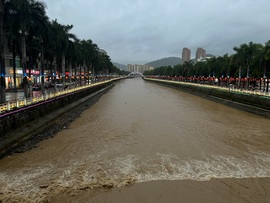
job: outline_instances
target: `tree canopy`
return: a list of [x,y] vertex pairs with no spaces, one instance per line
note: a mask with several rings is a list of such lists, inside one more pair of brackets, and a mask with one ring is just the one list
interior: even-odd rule
[[190,61],[183,64],[179,64],[172,67],[170,66],[163,66],[149,71],[145,71],[143,75],[148,75],[171,76],[171,77],[178,76],[188,77],[193,76],[214,77],[218,78],[223,77],[248,78],[258,78],[269,77],[270,71],[270,40],[263,45],[258,43],[249,42],[248,44],[241,44],[240,46],[232,47],[235,53],[231,55],[226,54],[223,56],[216,56],[209,58],[204,61],[196,62]]
[[[73,70],[78,67],[88,73],[91,72],[97,74],[109,74],[116,70],[113,66],[110,58],[105,51],[99,48],[97,44],[93,43],[91,39],[78,39],[75,34],[71,33],[73,25],[65,25],[58,22],[57,19],[50,20],[46,13],[46,5],[43,1],[35,0],[1,0],[0,8],[1,20],[0,22],[1,34],[6,37],[1,37],[1,49],[3,48],[2,44],[8,44],[8,46],[13,53],[14,67],[16,70],[15,57],[20,55],[21,61],[20,67],[21,66],[23,70],[24,84],[28,85],[27,70],[30,75],[30,70],[34,67],[38,68],[38,64],[40,64],[41,68],[42,85],[44,85],[44,67],[48,68],[48,65],[53,66],[52,71],[55,76],[57,72],[62,78],[62,82],[65,83],[65,78],[66,72],[70,70],[69,67]],[[1,68],[1,72],[4,72],[4,64]],[[16,76],[14,74],[14,83],[15,81]],[[7,42],[3,43],[5,39]],[[4,51],[0,50],[2,54]],[[4,61],[4,55],[3,59],[0,61]]]

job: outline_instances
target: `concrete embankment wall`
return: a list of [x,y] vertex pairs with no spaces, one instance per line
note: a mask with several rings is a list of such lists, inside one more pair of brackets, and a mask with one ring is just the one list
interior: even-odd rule
[[172,87],[186,92],[199,95],[207,98],[213,100],[217,100],[222,103],[244,110],[260,115],[270,118],[270,98],[266,96],[255,94],[250,94],[241,92],[229,91],[227,89],[223,89],[205,86],[194,85],[186,83],[181,83],[172,81],[164,80],[158,80],[145,78],[146,81],[154,82]]
[[56,118],[60,115],[66,112],[77,105],[81,103],[85,100],[90,98],[94,95],[113,85],[116,80],[112,80],[107,82],[98,84],[73,92],[56,97],[34,104],[17,109],[0,115],[0,156],[12,146],[16,145],[20,140],[26,139],[38,128],[42,128],[47,123]]

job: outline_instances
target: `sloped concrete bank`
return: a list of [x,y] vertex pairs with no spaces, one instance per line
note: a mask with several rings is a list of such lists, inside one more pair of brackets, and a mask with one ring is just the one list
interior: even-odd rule
[[208,86],[204,86],[194,85],[186,83],[179,83],[174,81],[164,80],[158,80],[150,78],[144,78],[145,80],[150,82],[154,82],[158,84],[165,85],[177,89],[209,99],[218,102],[222,103],[226,105],[253,113],[270,119],[270,98],[262,95],[242,93],[243,92],[237,92],[225,90],[217,88],[212,88]]
[[7,154],[15,152],[21,152],[35,146],[39,142],[52,136],[57,132],[65,128],[73,120],[80,115],[81,112],[88,108],[97,101],[101,95],[105,93],[113,86],[116,81],[109,81],[107,82],[68,94],[64,95],[29,106],[1,115],[0,130],[0,159]]

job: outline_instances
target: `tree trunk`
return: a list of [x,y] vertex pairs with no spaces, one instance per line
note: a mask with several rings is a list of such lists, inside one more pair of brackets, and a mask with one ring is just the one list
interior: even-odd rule
[[75,65],[74,70],[75,70],[74,77],[75,75],[74,81],[75,79],[75,87],[77,87],[77,66]]
[[267,79],[267,84],[266,91],[268,94],[269,90],[269,79]]
[[0,78],[0,103],[5,103],[6,101],[6,94],[5,77],[5,61],[4,44],[4,32],[3,28],[4,24],[3,20],[4,12],[4,7],[3,0],[0,0],[0,54],[1,52],[0,61],[0,73],[1,71]]
[[69,88],[71,88],[72,82],[72,66],[70,63],[69,68]]
[[85,60],[83,65],[84,75],[84,80],[85,86],[87,84],[86,81],[86,65]]
[[53,58],[53,64],[54,70],[53,77],[54,91],[58,90],[56,88],[56,83],[57,73],[56,69],[57,67],[56,66],[57,62],[56,64],[57,60],[56,62],[57,59],[55,55]]
[[81,64],[79,67],[79,75],[80,73],[79,78],[80,82],[80,86],[82,86],[82,78],[81,77],[82,73]]
[[247,70],[247,81],[246,88],[248,91],[250,82],[249,77],[249,69],[250,69],[248,65]]
[[266,88],[266,63],[264,63],[264,67],[263,80],[264,81],[263,85],[263,89],[265,92]]
[[62,65],[61,63],[62,71],[62,76],[63,88],[65,85],[66,81],[65,66],[65,54],[66,53],[62,52]]
[[53,59],[50,59],[50,84],[53,85]]
[[16,49],[15,40],[13,40],[12,45],[13,57],[12,61],[13,59],[13,73],[14,87],[14,91],[17,92],[16,76]]
[[26,98],[30,96],[28,88],[28,83],[26,69],[26,45],[25,32],[26,31],[22,30],[22,43],[21,41],[22,45],[22,61],[23,77],[24,93],[24,95]]
[[43,40],[41,40],[41,69],[40,67],[41,73],[41,90],[42,94],[45,94],[45,90],[44,85],[45,85],[44,72],[44,59],[43,44]]
[[239,75],[238,88],[241,88],[241,67],[240,65],[239,71]]

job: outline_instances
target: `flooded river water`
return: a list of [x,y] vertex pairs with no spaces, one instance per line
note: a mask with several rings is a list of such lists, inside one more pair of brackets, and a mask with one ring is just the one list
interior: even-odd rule
[[[119,82],[95,104],[85,111],[69,126],[54,137],[44,141],[37,147],[27,152],[6,157],[0,160],[0,202],[148,202],[192,202],[188,198],[197,197],[200,201],[207,196],[214,201],[207,202],[249,202],[266,202],[270,201],[270,137],[270,123],[268,119],[229,107],[189,94],[139,79],[127,79]],[[180,197],[181,191],[184,196]]]

